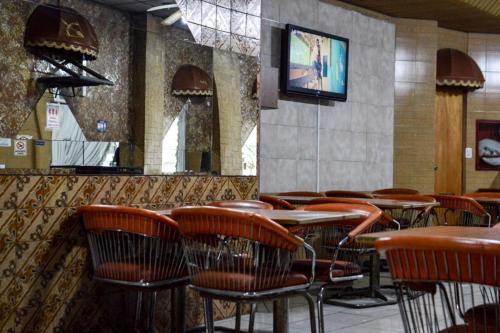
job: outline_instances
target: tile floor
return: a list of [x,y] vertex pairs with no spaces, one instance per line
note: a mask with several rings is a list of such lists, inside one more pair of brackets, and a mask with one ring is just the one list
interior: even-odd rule
[[[403,333],[404,331],[397,305],[392,305],[362,309],[353,309],[325,304],[324,310],[325,320],[325,331],[339,333],[361,333],[365,332],[372,333]],[[303,333],[310,332],[309,313],[306,303],[300,297],[290,298],[289,321],[289,333]],[[256,315],[254,332],[259,333],[265,333],[273,332],[272,325],[272,313],[269,306],[260,306]],[[216,326],[234,327],[234,319],[232,318],[216,322]],[[242,329],[245,330],[248,325],[248,315],[242,317]]]

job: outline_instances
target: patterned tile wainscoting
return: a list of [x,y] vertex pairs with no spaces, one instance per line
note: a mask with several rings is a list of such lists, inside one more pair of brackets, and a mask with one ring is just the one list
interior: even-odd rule
[[[116,204],[156,209],[188,205],[200,205],[212,200],[252,199],[258,197],[257,177],[152,176],[80,176],[58,175],[1,175],[0,180],[0,332],[89,332],[124,331],[133,326],[133,293],[123,293],[120,289],[92,281],[86,238],[81,222],[75,213],[80,206],[90,204]],[[160,292],[156,326],[159,331],[168,332],[170,327],[169,308],[169,292]],[[192,293],[188,293],[187,325],[193,326],[202,322],[202,307],[199,298]],[[217,318],[227,317],[234,312],[234,304],[216,302],[214,311]]]

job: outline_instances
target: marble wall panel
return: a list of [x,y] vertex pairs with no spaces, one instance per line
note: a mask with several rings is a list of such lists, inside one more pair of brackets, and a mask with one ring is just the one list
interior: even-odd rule
[[[112,87],[104,86],[88,88],[85,97],[70,97],[66,99],[79,124],[88,140],[118,141],[127,142],[129,138],[129,89],[130,85],[129,68],[130,58],[129,15],[89,1],[77,0],[61,0],[60,5],[73,8],[87,18],[97,33],[100,47],[98,59],[88,63],[89,67],[114,82]],[[53,3],[48,1],[0,1],[0,15],[3,22],[10,22],[0,27],[0,41],[3,46],[0,58],[0,72],[4,83],[0,88],[0,137],[13,136],[17,134],[30,114],[35,110],[35,106],[43,92],[35,82],[35,78],[46,75],[37,71],[46,67],[41,60],[37,60],[24,49],[24,31],[27,20],[37,3]],[[96,132],[96,121],[100,119],[108,121],[108,130],[103,134]]]

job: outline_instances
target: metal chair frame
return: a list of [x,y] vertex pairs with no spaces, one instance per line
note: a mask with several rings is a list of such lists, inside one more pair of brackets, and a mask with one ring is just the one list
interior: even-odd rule
[[255,200],[231,200],[229,201],[213,201],[207,204],[207,206],[211,206],[225,208],[238,208],[259,209],[265,209],[270,210],[274,209],[273,205],[269,203],[263,201]]
[[377,195],[418,195],[419,191],[413,189],[405,188],[387,188],[385,189],[381,189],[373,191],[372,194]]
[[[241,310],[240,304],[252,304],[249,332],[253,331],[255,303],[265,300],[278,300],[294,295],[300,295],[306,298],[309,305],[312,332],[316,331],[314,301],[307,291],[314,279],[314,264],[311,268],[311,278],[305,283],[286,286],[278,286],[287,279],[296,250],[303,245],[305,249],[312,257],[314,263],[316,255],[313,248],[271,220],[254,213],[225,208],[211,207],[176,208],[171,214],[179,223],[180,229],[184,236],[183,241],[189,270],[192,278],[190,286],[204,298],[206,332],[214,332],[212,299],[221,299],[237,303],[237,313]],[[241,274],[255,278],[253,282],[227,281],[232,274]],[[235,331],[240,331],[240,317],[237,315]]]
[[370,198],[374,198],[373,197],[372,195],[367,193],[354,191],[340,190],[331,190],[325,192],[326,197],[330,197],[351,198],[364,198],[366,199]]
[[[486,203],[480,202],[480,203],[484,208],[494,219],[495,224],[500,222],[500,204],[498,203]],[[499,192],[488,192],[486,191],[482,192],[478,192],[466,194],[464,196],[472,198],[489,198],[496,199],[500,198],[500,189]]]
[[295,210],[296,207],[287,201],[281,199],[277,197],[269,195],[260,195],[259,198],[262,201],[268,203],[272,205],[274,209],[293,210]]
[[467,239],[467,232],[462,236],[450,236],[450,239],[434,238],[430,235],[423,235],[416,237],[400,237],[396,235],[376,241],[376,246],[379,251],[386,252],[395,284],[397,288],[398,303],[405,332],[440,333],[496,333],[500,332],[500,281],[497,276],[500,272],[500,265],[496,265],[500,257],[500,252],[497,244],[486,243],[480,244],[473,238]]
[[[406,209],[396,208],[387,208],[383,210],[387,212],[400,223],[401,228],[405,229],[410,228],[431,226],[432,222],[431,215],[433,210],[432,206],[424,208],[410,208]],[[380,195],[379,199],[385,199],[407,201],[430,202],[434,203],[437,201],[433,197],[414,194],[395,194],[391,195]]]
[[[176,222],[162,215],[144,209],[127,207],[98,205],[80,207],[79,212],[83,218],[89,244],[94,271],[93,280],[131,288],[137,290],[136,311],[134,328],[140,330],[144,293],[147,293],[150,312],[145,321],[148,331],[154,332],[156,298],[159,290],[170,289],[183,297],[185,287],[189,282],[189,277],[185,272],[184,259],[180,236]],[[174,323],[173,331],[184,331],[184,312],[181,312],[182,320],[171,321]],[[172,307],[172,317],[176,316],[175,311],[179,310]],[[176,288],[183,291],[175,291]]]
[[[459,226],[482,226],[491,227],[491,215],[476,201],[472,198],[463,196],[445,195],[429,195],[437,200],[440,204],[439,206],[433,208],[431,214],[440,225],[448,225],[451,220],[450,217],[454,217]],[[440,221],[440,214],[444,219],[444,221]]]
[[[338,259],[346,259],[346,262],[356,262],[348,259],[350,254],[353,255],[353,260],[362,256],[368,256],[372,258],[377,255],[374,248],[357,243],[355,239],[359,234],[373,232],[378,225],[387,225],[392,222],[392,218],[387,220],[380,209],[370,204],[366,204],[360,203],[354,199],[338,199],[348,201],[348,203],[320,204],[301,207],[300,210],[321,211],[354,211],[363,213],[364,217],[360,219],[355,219],[349,224],[347,220],[314,224],[306,226],[299,226],[289,230],[298,234],[306,233],[305,242],[319,238],[315,234],[320,233],[320,252],[317,252],[319,257],[325,256],[331,261],[328,274],[329,282],[317,281],[316,283],[320,288],[318,293],[317,300],[319,331],[321,333],[325,331],[323,311],[323,304],[325,303],[345,306],[345,304],[338,300],[332,301],[325,301],[328,289],[338,289],[344,283],[351,283],[365,277],[360,265],[358,274],[354,268],[353,273],[347,272],[347,276],[335,276],[337,270]],[[328,245],[332,238],[329,232],[334,234],[338,232],[343,234],[333,246]],[[355,291],[357,295],[365,291]],[[378,262],[372,264],[378,265]],[[343,258],[346,254],[348,257]],[[382,297],[384,295],[376,295]]]

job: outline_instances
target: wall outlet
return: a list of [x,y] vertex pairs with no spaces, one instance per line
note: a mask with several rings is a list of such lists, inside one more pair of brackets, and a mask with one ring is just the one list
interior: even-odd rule
[[468,159],[472,159],[473,155],[473,151],[471,147],[466,147],[465,150],[465,158]]

